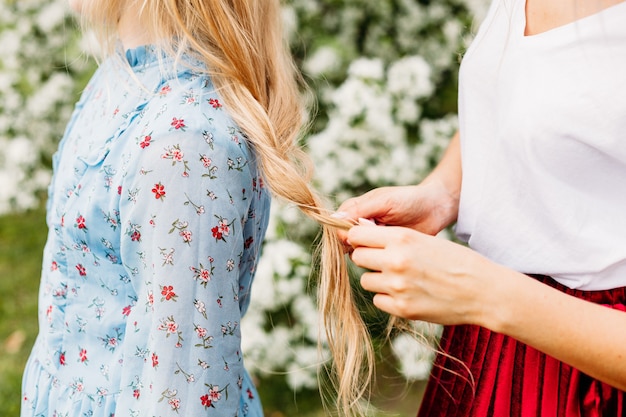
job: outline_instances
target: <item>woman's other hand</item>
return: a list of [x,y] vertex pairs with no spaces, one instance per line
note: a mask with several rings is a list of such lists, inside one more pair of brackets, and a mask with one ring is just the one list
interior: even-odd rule
[[[360,196],[346,200],[337,210],[336,216],[348,219],[356,220],[361,218],[370,219],[376,223],[391,226],[403,226],[430,235],[435,235],[456,220],[458,213],[462,174],[460,152],[460,138],[458,132],[452,139],[442,159],[438,165],[428,177],[418,185],[408,186],[383,187],[372,190]],[[339,235],[346,245],[347,232],[342,231]]]
[[497,291],[497,280],[490,279],[499,267],[467,247],[408,228],[373,226],[365,221],[348,231],[348,239],[354,249],[351,258],[355,264],[369,270],[362,275],[361,284],[364,289],[375,293],[373,301],[376,307],[393,315],[415,320],[422,320],[443,324],[483,324],[488,308],[497,304],[490,299]]
[[424,233],[433,235],[438,233],[456,218],[458,204],[457,199],[450,195],[441,183],[433,182],[412,186],[383,187],[375,189],[360,196],[346,200],[337,211],[338,215],[352,219],[367,218],[378,224],[382,224],[390,226],[404,226]]

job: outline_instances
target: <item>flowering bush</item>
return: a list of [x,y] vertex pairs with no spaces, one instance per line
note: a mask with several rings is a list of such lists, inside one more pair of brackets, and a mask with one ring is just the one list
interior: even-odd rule
[[84,83],[93,66],[80,52],[80,39],[72,19],[68,16],[66,1],[60,0],[50,1],[32,0],[8,1],[0,1],[0,44],[3,50],[0,59],[0,159],[0,213],[15,209],[33,207],[39,203],[38,192],[45,188],[49,181],[49,159],[68,120],[77,97],[77,91]]
[[[470,36],[472,16],[484,13],[487,0],[289,0],[284,7],[284,16],[294,54],[311,87],[309,101],[317,103],[317,112],[311,117],[311,131],[304,141],[317,168],[316,185],[336,204],[349,197],[379,186],[419,182],[433,166],[456,128],[456,78],[458,62]],[[4,0],[0,5],[0,116],[0,212],[36,206],[49,180],[49,161],[69,117],[78,92],[95,66],[81,51],[85,48],[72,20],[68,15],[65,0]],[[275,205],[255,284],[249,313],[242,324],[244,347],[249,367],[258,376],[285,372],[287,383],[294,389],[316,387],[317,366],[324,357],[317,354],[318,319],[308,285],[311,273],[311,250],[317,230],[315,225],[306,221],[291,207]],[[393,350],[399,352],[400,367],[408,379],[424,378],[429,370],[433,352],[401,336],[392,342]]]

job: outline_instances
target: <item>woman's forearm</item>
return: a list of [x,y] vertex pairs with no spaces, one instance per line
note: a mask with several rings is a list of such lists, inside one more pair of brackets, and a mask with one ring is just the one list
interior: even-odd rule
[[626,312],[585,301],[563,293],[522,274],[497,266],[493,270],[499,277],[491,281],[495,288],[487,305],[482,325],[494,331],[508,335],[576,368],[587,374],[619,389],[626,390]]
[[439,217],[443,218],[444,224],[440,225],[440,230],[455,222],[458,216],[458,212],[462,178],[462,174],[460,144],[460,135],[458,131],[451,140],[443,156],[438,164],[432,172],[422,181],[421,185],[426,186],[432,184],[445,190],[446,198],[444,198],[436,209],[442,212]]
[[422,184],[426,184],[432,181],[438,181],[443,184],[450,194],[458,200],[461,188],[462,172],[461,163],[460,140],[460,135],[458,131],[452,138],[438,165],[433,170],[422,182]]

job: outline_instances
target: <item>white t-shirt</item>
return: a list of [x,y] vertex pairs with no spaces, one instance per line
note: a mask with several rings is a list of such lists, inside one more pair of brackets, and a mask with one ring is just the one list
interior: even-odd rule
[[568,287],[589,290],[598,290],[626,286],[626,2],[611,7],[599,13],[537,35],[525,36],[525,0],[495,0],[461,65],[459,104],[463,178],[457,234],[473,248],[494,261],[522,272],[549,275]]

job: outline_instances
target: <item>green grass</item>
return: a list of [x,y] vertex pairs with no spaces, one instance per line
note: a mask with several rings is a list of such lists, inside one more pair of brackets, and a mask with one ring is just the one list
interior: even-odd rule
[[[45,215],[43,209],[23,213],[0,216],[0,397],[0,416],[19,416],[21,378],[24,366],[37,333],[37,297],[41,266],[41,256],[46,236]],[[258,387],[267,417],[320,417],[326,415],[322,408],[318,392],[314,390],[298,392],[291,391],[282,378],[275,377],[260,381]],[[407,385],[398,375],[391,362],[379,363],[376,387],[372,401],[381,411],[381,416],[414,417],[423,387],[422,383]]]
[[0,216],[0,295],[0,356],[0,416],[19,416],[21,375],[37,333],[37,296],[41,266],[41,256],[46,234],[44,213],[41,209],[13,215]]

